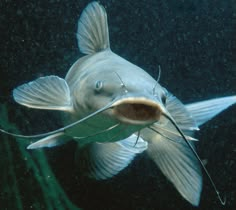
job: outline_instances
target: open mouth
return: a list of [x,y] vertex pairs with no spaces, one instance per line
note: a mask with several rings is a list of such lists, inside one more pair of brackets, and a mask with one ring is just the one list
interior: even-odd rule
[[123,122],[133,124],[147,124],[152,123],[159,120],[162,112],[160,105],[153,101],[145,98],[127,98],[116,102],[114,105],[114,109],[113,112],[117,118]]

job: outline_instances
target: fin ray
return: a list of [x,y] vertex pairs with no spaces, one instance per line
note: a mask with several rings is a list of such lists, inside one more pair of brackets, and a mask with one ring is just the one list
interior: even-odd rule
[[107,15],[105,10],[103,6],[96,2],[92,2],[85,8],[78,22],[78,27],[77,36],[79,48],[82,53],[88,54],[92,54],[109,48],[110,47],[109,40],[109,36],[107,19]]
[[202,181],[201,168],[198,161],[192,152],[187,146],[185,142],[180,144],[173,141],[169,141],[164,137],[148,129],[144,129],[141,133],[142,138],[148,142],[148,146],[147,153],[151,158],[157,165],[162,172],[173,184],[182,196],[187,200],[193,205],[197,206],[199,204],[202,187]]
[[167,94],[166,103],[166,108],[174,119],[175,119],[176,122],[181,129],[181,130],[186,131],[184,130],[189,131],[198,130],[198,127],[194,119],[186,108],[184,104],[182,104],[180,100],[179,100],[174,96],[168,92]]
[[82,153],[83,159],[84,164],[82,165],[83,169],[88,176],[95,179],[100,180],[107,179],[117,174],[126,167],[127,167],[136,155],[137,154],[142,152],[147,149],[147,143],[140,138],[135,146],[137,136],[133,134],[132,136],[123,140],[117,142],[101,143],[92,143],[83,149]]
[[227,108],[235,103],[236,103],[236,96],[227,96],[229,97],[224,97],[208,100],[194,103],[186,105],[186,108],[191,114],[199,126],[203,124],[208,121],[221,112]]
[[72,109],[70,94],[70,91],[68,86],[65,80],[56,76],[48,76],[44,77],[41,77],[31,82],[22,85],[13,90],[13,96],[15,101],[22,105],[24,105],[31,108],[46,109],[51,110],[56,110],[71,111]]

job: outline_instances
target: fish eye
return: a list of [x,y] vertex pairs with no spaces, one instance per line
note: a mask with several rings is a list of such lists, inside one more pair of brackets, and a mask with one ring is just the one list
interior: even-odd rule
[[103,82],[99,80],[100,81],[96,81],[95,85],[95,89],[96,91],[100,91],[103,87]]
[[164,105],[166,104],[166,98],[167,98],[165,94],[164,93],[161,97],[161,100]]

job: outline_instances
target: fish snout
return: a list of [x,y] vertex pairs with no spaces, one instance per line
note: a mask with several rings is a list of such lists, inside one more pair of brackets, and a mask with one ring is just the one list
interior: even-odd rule
[[164,112],[163,105],[155,101],[142,97],[140,98],[127,98],[116,101],[113,105],[113,113],[116,118],[122,122],[130,124],[143,125],[149,124],[155,122],[159,120],[163,112]]

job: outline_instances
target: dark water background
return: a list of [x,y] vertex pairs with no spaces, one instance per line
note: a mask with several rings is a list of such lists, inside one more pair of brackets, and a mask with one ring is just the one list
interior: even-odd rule
[[[187,0],[172,1],[168,0],[145,0],[133,1],[105,0],[100,2],[107,8],[111,46],[112,50],[123,57],[143,68],[156,78],[158,65],[162,67],[161,84],[174,94],[185,103],[211,98],[236,94],[236,0]],[[36,133],[57,128],[61,125],[57,117],[49,112],[26,109],[15,104],[11,97],[11,92],[14,87],[42,76],[53,75],[64,77],[69,68],[77,58],[81,56],[78,50],[75,36],[78,18],[82,11],[89,1],[66,1],[54,0],[26,1],[0,0],[0,90],[1,102],[7,102],[10,113],[10,120],[16,124],[25,133]],[[74,142],[67,145],[46,151],[49,160],[56,175],[69,197],[75,204],[84,209],[99,210],[115,210],[128,209],[132,210],[171,209],[195,209],[182,198],[145,154],[138,156],[130,166],[113,179],[101,182],[96,182],[80,177],[74,165]],[[219,190],[227,196],[227,205],[223,208],[218,201],[205,175],[199,210],[236,209],[236,110],[235,105],[204,126],[198,136],[201,140],[197,147],[200,157],[207,160],[207,167]],[[20,193],[25,203],[24,209],[29,209],[31,195],[24,193],[24,187]],[[13,210],[7,207],[11,200],[4,199],[4,194],[0,194],[0,209]],[[27,176],[21,177],[24,172],[19,170],[19,177],[22,185],[29,185]],[[8,173],[6,169],[0,169],[0,182],[1,174]],[[35,189],[32,196],[37,197],[40,193]],[[46,209],[43,199],[41,209]],[[1,160],[5,154],[0,154]],[[16,153],[15,158],[20,158]]]

